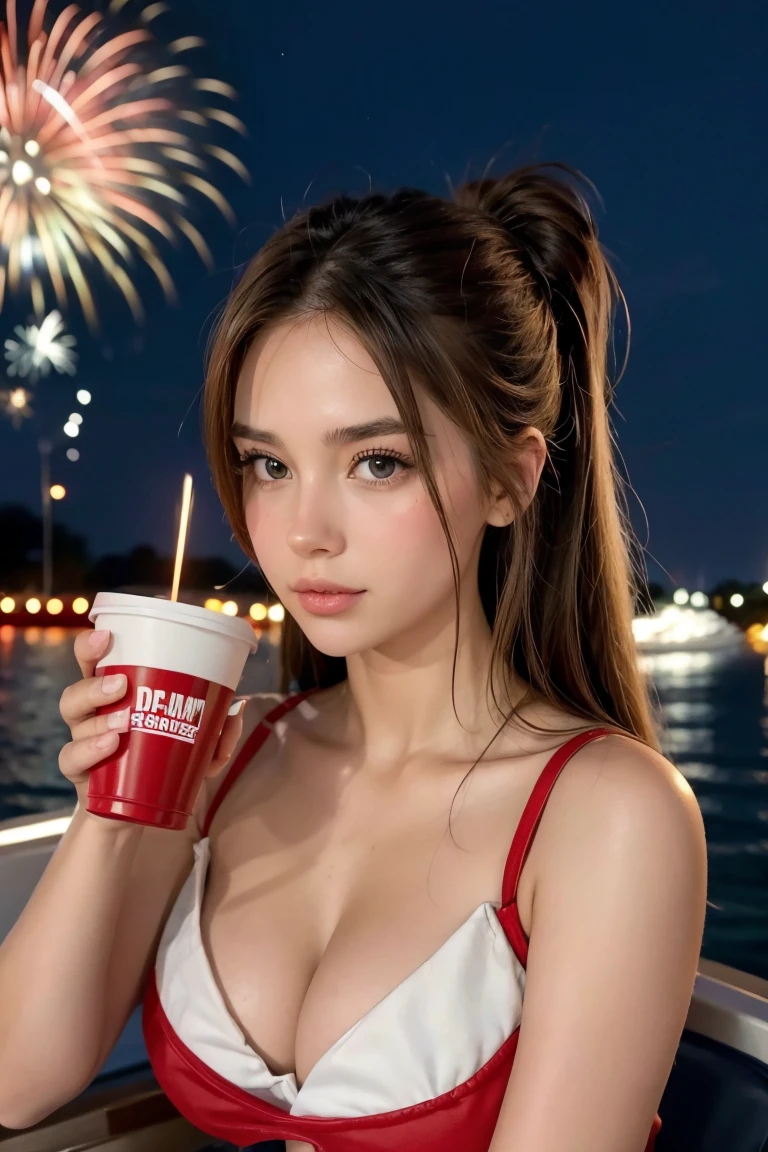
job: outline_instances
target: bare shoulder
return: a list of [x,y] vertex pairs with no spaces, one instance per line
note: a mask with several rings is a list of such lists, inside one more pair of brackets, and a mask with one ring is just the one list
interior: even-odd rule
[[581,748],[566,765],[553,791],[539,831],[536,876],[543,886],[562,882],[563,874],[580,871],[583,879],[609,870],[616,883],[624,881],[629,889],[653,879],[660,884],[681,885],[681,895],[699,887],[706,870],[706,846],[702,813],[693,791],[679,770],[662,754],[641,741],[617,733],[593,741]]
[[614,813],[613,820],[622,820],[641,829],[660,821],[666,826],[700,822],[700,809],[692,789],[680,771],[661,753],[642,741],[617,733],[587,743],[574,755],[564,771],[553,796],[554,808],[563,807],[554,800],[558,794],[571,806],[578,804],[585,814],[592,812],[592,818],[604,816],[608,810]]

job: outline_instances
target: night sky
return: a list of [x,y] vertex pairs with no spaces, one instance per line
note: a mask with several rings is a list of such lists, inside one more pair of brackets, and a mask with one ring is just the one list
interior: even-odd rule
[[[766,239],[766,9],[763,2],[654,2],[629,6],[602,2],[432,2],[263,4],[257,0],[168,0],[171,11],[151,26],[163,40],[200,34],[209,44],[184,58],[196,71],[234,84],[248,139],[221,130],[216,142],[232,147],[252,175],[250,188],[230,174],[220,183],[238,216],[234,230],[210,206],[199,220],[216,258],[210,273],[188,245],[159,245],[179,292],[178,306],[169,306],[146,269],[135,272],[149,318],[141,328],[103,278],[94,283],[102,310],[103,335],[90,337],[74,306],[67,317],[81,356],[77,378],[53,375],[38,386],[38,419],[17,430],[0,418],[0,498],[39,508],[39,466],[35,443],[42,428],[60,429],[81,386],[94,393],[78,441],[66,441],[53,456],[52,480],[67,486],[67,498],[53,507],[57,519],[88,538],[93,556],[147,542],[168,554],[173,551],[183,473],[195,477],[195,502],[188,547],[193,555],[221,555],[242,566],[210,481],[201,444],[198,396],[211,317],[230,288],[234,271],[281,223],[281,214],[336,192],[415,185],[443,195],[450,181],[480,175],[494,156],[493,174],[532,160],[561,160],[583,171],[597,186],[606,207],[597,220],[628,300],[633,328],[629,365],[618,389],[615,427],[631,486],[631,518],[646,550],[650,579],[707,588],[723,577],[768,580],[768,523],[764,511],[768,422],[764,352]],[[0,317],[0,338],[31,316],[13,303]],[[72,464],[63,453],[75,443],[82,457]]]

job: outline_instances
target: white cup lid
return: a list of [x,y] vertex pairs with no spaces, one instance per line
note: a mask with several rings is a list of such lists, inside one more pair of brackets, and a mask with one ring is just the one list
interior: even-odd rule
[[125,593],[109,592],[98,592],[87,618],[95,623],[101,614],[150,617],[214,631],[248,644],[251,653],[256,651],[258,643],[252,627],[247,620],[237,617],[233,617],[198,606],[157,597],[148,597]]

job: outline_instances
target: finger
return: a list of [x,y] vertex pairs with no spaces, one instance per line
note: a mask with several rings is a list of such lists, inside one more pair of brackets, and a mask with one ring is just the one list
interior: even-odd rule
[[60,699],[60,714],[70,728],[81,723],[94,713],[96,709],[120,700],[127,690],[127,678],[122,672],[107,676],[99,676],[78,682],[65,688]]
[[237,714],[227,716],[210,765],[209,774],[213,775],[219,772],[230,760],[236,748],[242,734],[243,724],[243,710],[242,705],[246,702],[240,701],[241,706]]
[[130,727],[131,708],[127,707],[118,710],[89,716],[80,723],[72,726],[72,736],[74,741],[87,740],[114,731],[119,733],[128,731]]
[[96,663],[107,653],[111,634],[107,629],[96,630],[88,629],[78,633],[74,645],[74,653],[84,679],[93,677]]
[[81,740],[70,742],[63,747],[59,755],[59,767],[62,774],[74,783],[78,782],[89,770],[114,753],[117,747],[119,738],[118,733],[113,731],[87,740]]

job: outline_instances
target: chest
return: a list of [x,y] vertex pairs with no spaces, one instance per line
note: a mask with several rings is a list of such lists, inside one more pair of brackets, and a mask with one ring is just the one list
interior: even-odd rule
[[500,903],[502,878],[509,846],[535,774],[535,765],[515,767],[494,763],[477,768],[456,797],[448,830],[449,809],[469,765],[415,772],[395,781],[374,779],[315,757],[312,772],[284,759],[242,779],[223,802],[211,831],[212,852],[201,916],[202,939],[217,983],[228,1009],[248,1041],[273,1073],[295,1072],[299,1088],[313,1067],[341,1036],[440,948],[483,902]]

